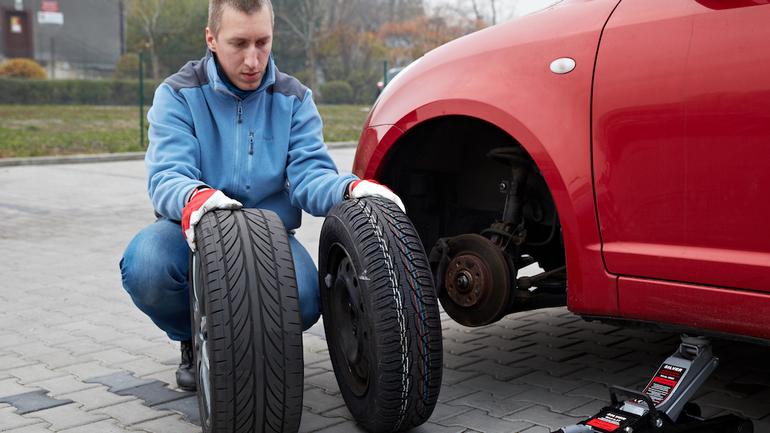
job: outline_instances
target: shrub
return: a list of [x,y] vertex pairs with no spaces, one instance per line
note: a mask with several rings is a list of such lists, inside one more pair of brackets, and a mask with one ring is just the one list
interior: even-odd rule
[[[59,104],[116,105],[138,105],[138,82],[134,80],[54,80],[36,81],[17,79],[0,78],[0,86],[3,90],[0,94],[0,104]],[[144,100],[146,105],[151,105],[154,92],[159,82],[147,80],[144,85]]]
[[116,65],[116,68],[113,77],[116,79],[138,79],[139,71],[139,56],[135,53],[126,53],[120,57]]
[[36,81],[21,79],[12,79],[0,78],[0,86],[3,90],[0,94],[0,102],[10,104],[24,104],[47,103],[51,95],[45,85],[48,81]]
[[353,90],[353,97],[354,103],[361,104],[371,104],[377,98],[378,90],[376,86],[377,81],[381,79],[381,74],[375,71],[367,71],[361,70],[359,71],[355,71],[349,76],[348,80]]
[[16,78],[23,79],[31,79],[42,80],[47,78],[47,74],[44,68],[32,59],[22,58],[15,58],[7,61],[0,65],[0,77]]
[[292,74],[296,79],[300,81],[303,85],[307,85],[309,83],[311,74],[310,74],[309,70],[305,69],[307,70],[302,70]]
[[324,103],[333,104],[345,104],[353,102],[353,90],[350,84],[344,81],[331,81],[324,84],[320,87],[321,99]]

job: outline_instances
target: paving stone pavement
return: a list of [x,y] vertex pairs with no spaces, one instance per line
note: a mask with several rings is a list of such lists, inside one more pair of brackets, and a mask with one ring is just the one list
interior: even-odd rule
[[[118,262],[126,244],[139,229],[154,220],[145,189],[144,167],[141,161],[86,164],[13,167],[0,167],[0,402],[0,431],[19,433],[44,432],[198,432],[197,415],[191,394],[180,392],[173,383],[179,348],[134,307],[121,287]],[[464,328],[442,315],[445,348],[444,383],[434,415],[416,432],[545,432],[591,415],[607,401],[607,384],[639,387],[676,345],[679,337],[669,333],[626,328],[586,322],[561,307],[512,315],[495,324],[475,329]],[[754,419],[757,432],[770,432],[770,348],[740,342],[715,341],[715,351],[723,362],[696,397],[707,417],[733,411]],[[302,432],[359,432],[343,402],[332,371],[321,323],[304,334],[305,386]],[[308,217],[297,236],[314,255],[317,250],[321,219]],[[353,149],[334,149],[331,153],[341,168],[351,167]]]

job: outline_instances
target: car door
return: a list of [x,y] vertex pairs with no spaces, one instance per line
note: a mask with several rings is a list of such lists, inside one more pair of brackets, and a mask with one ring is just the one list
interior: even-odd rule
[[596,64],[592,113],[592,141],[595,194],[606,269],[616,274],[669,281],[770,292],[770,80],[770,5],[767,0],[623,0],[614,12],[603,33]]

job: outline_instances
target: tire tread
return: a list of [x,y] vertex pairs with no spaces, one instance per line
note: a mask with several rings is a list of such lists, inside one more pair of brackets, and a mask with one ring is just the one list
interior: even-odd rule
[[301,328],[296,281],[287,235],[278,217],[272,212],[256,209],[244,209],[237,211],[213,211],[204,215],[196,230],[204,280],[204,301],[208,312],[212,398],[212,422],[208,432],[298,432],[302,406],[303,374]]

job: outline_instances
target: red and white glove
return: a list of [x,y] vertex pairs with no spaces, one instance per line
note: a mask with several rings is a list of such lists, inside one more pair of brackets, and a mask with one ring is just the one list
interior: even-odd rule
[[195,252],[196,250],[194,228],[206,212],[217,209],[240,209],[244,206],[239,202],[228,197],[222,192],[218,190],[210,188],[195,190],[185,206],[182,213],[182,228],[187,242],[191,250]]
[[393,191],[373,180],[359,180],[352,182],[349,186],[348,196],[351,198],[361,198],[369,196],[376,196],[384,198],[394,202],[403,212],[406,212],[404,204],[401,200]]

